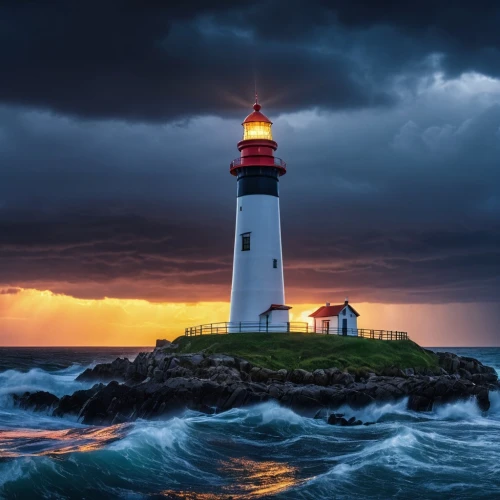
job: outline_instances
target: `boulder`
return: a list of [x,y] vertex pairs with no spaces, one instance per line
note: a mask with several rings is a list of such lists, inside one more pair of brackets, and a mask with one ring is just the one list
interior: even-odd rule
[[416,395],[410,395],[408,402],[408,409],[418,412],[422,412],[431,411],[433,406],[433,401],[427,397]]
[[87,369],[75,379],[78,381],[109,381],[113,380],[118,381],[125,381],[130,370],[132,363],[126,358],[118,358],[111,363],[98,364],[93,368]]
[[324,386],[328,385],[329,379],[329,375],[324,371],[326,370],[318,369],[313,371],[313,378],[314,384],[322,386]]
[[48,411],[53,407],[59,402],[59,398],[53,394],[45,391],[38,391],[33,393],[25,392],[22,396],[14,395],[13,397],[16,404],[20,407],[24,409],[36,411],[38,412],[43,411]]
[[346,372],[337,372],[332,375],[330,382],[333,385],[340,385],[347,386],[353,384],[355,381],[353,376]]
[[63,396],[56,407],[53,412],[53,416],[61,417],[68,414],[73,415],[77,415],[80,413],[82,406],[104,386],[103,384],[96,384],[91,389],[85,390],[80,390],[75,392],[71,395]]
[[355,417],[354,416],[347,419],[344,416],[344,414],[332,414],[327,418],[327,423],[331,425],[346,426],[356,426],[363,425],[363,422]]
[[171,342],[165,339],[157,339],[156,342],[156,348],[158,348],[167,347],[171,345]]

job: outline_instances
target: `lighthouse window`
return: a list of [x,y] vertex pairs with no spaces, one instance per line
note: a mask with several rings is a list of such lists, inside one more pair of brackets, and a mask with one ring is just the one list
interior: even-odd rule
[[275,268],[275,270],[278,266],[277,263],[278,265],[278,261],[277,259],[273,259],[273,268]]
[[249,251],[250,249],[250,233],[244,233],[240,236],[242,236],[242,251]]

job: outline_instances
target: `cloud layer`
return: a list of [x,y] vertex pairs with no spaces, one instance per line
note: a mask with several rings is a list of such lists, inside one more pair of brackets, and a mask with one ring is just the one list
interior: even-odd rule
[[417,7],[383,2],[296,2],[285,10],[280,2],[204,2],[174,9],[151,2],[88,2],[79,6],[56,2],[23,4],[5,1],[0,8],[2,46],[10,48],[1,52],[0,112],[0,293],[19,287],[46,289],[86,298],[115,297],[169,301],[228,300],[231,277],[235,186],[227,165],[237,153],[235,146],[257,82],[266,113],[272,117],[280,155],[288,161],[289,171],[280,184],[287,301],[309,303],[347,294],[358,301],[427,302],[499,301],[500,295],[500,89],[497,27],[500,9],[492,2],[466,3],[422,2]]

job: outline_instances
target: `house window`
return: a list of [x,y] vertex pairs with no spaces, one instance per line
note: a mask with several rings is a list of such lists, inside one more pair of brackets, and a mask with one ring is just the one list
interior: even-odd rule
[[240,206],[239,209],[239,211],[242,211],[242,206]]
[[277,259],[273,259],[273,268],[275,268],[275,270],[278,266],[278,261]]
[[346,316],[346,309],[343,310],[343,315]]
[[244,233],[240,236],[242,236],[242,251],[249,251],[250,249],[250,233]]

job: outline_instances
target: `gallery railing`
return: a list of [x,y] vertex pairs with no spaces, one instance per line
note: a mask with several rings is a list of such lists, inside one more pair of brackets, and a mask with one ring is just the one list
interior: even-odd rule
[[314,327],[305,322],[272,323],[256,322],[221,322],[190,327],[185,329],[185,336],[192,336],[212,334],[245,333],[270,332],[268,333],[278,332],[324,334],[328,334],[346,336],[356,336],[370,339],[389,340],[406,340],[409,338],[407,332],[380,330],[361,328],[356,329],[350,328],[328,328]]
[[[236,168],[247,166],[255,166],[255,157],[239,157],[235,159],[230,163],[230,171],[232,171]],[[278,157],[274,157],[273,162],[274,166],[286,171],[287,165],[285,161]],[[269,166],[268,164],[263,164],[264,167]],[[264,159],[268,162],[268,157]]]

